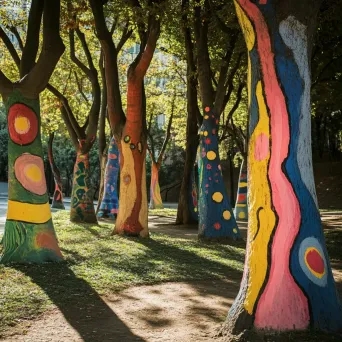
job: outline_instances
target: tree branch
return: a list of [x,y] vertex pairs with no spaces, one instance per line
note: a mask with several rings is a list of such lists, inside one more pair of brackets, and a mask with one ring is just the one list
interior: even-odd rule
[[5,45],[17,67],[20,67],[20,58],[13,44],[6,33],[0,25],[0,37]]
[[[44,2],[43,21],[43,46],[38,61],[31,71],[20,81],[20,85],[19,87],[22,93],[29,98],[36,98],[44,89],[47,85],[50,78],[65,48],[62,40],[59,34],[60,0],[50,0]],[[30,42],[26,40],[26,45],[30,45]],[[21,62],[26,68],[26,63]],[[25,51],[23,55],[24,58]]]
[[39,37],[41,22],[44,6],[44,0],[32,0],[31,6],[28,19],[28,25],[26,41],[23,51],[20,68],[20,77],[23,77],[29,73],[34,66],[39,46]]

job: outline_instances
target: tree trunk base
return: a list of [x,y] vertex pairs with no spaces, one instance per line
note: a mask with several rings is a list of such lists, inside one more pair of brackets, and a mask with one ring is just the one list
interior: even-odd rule
[[41,224],[26,223],[17,221],[7,221],[6,223],[4,236],[2,241],[3,247],[3,253],[0,260],[0,264],[17,263],[34,263],[57,262],[62,261],[63,257],[60,251],[55,233],[53,229],[52,218],[47,223]]
[[57,201],[53,200],[51,207],[51,208],[56,209],[66,210],[65,209],[65,207],[63,202],[61,201]]

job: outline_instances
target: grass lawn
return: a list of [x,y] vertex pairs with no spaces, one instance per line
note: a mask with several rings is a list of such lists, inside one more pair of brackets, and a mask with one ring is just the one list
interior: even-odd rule
[[113,225],[101,222],[99,226],[73,224],[69,223],[69,214],[65,210],[53,214],[55,227],[57,232],[65,262],[58,264],[30,265],[13,265],[9,267],[0,266],[0,334],[10,326],[14,326],[23,320],[35,318],[53,304],[63,308],[66,302],[70,306],[73,301],[77,305],[82,305],[82,301],[89,301],[89,296],[95,297],[99,294],[104,295],[136,284],[150,284],[169,281],[208,279],[233,278],[239,282],[243,268],[244,254],[244,249],[227,245],[207,244],[191,240],[171,238],[170,236],[155,233],[151,235],[151,239],[140,239],[115,236],[111,236]]
[[177,209],[165,208],[163,209],[149,209],[149,215],[158,216],[177,216]]

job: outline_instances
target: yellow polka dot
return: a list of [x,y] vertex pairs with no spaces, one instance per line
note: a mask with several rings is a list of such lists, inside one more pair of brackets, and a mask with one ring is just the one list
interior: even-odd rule
[[208,160],[214,160],[216,157],[216,153],[213,151],[209,151],[208,153],[207,151],[207,156]]
[[194,212],[197,212],[197,208],[194,208]]
[[235,227],[233,230],[234,233],[237,233],[238,231]]
[[210,116],[206,115],[205,114],[204,119],[209,119],[209,117]]
[[244,212],[241,211],[239,214],[239,218],[243,219],[244,217],[245,219],[245,215],[246,216]]
[[25,173],[28,178],[34,182],[40,182],[42,178],[42,174],[40,169],[37,165],[33,164],[26,166],[26,168]]
[[200,135],[203,135],[203,131],[200,131]]
[[20,117],[16,117],[14,125],[15,127],[16,132],[20,134],[24,134],[28,132],[30,128],[30,121],[25,117],[24,117],[18,116]]
[[218,192],[215,192],[212,196],[212,198],[215,202],[220,203],[222,202],[223,198],[223,197],[222,193]]
[[203,134],[204,136],[208,136],[208,132],[206,131],[204,131]]
[[231,213],[227,210],[226,209],[223,213],[223,217],[225,220],[229,220],[231,217]]

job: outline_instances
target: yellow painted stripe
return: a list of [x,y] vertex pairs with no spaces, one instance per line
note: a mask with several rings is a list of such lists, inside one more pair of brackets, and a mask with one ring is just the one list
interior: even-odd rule
[[35,204],[25,203],[14,201],[9,200],[8,203],[7,219],[27,222],[34,223],[38,224],[47,222],[51,217],[51,213],[49,203],[41,204]]
[[245,182],[240,182],[239,185],[239,187],[247,187],[247,184],[249,183]]
[[236,204],[237,207],[245,207],[248,205],[246,204]]

